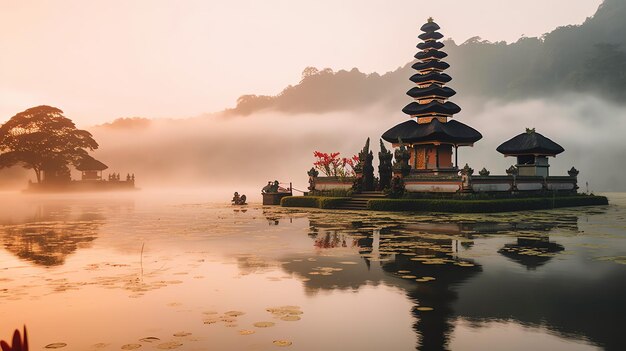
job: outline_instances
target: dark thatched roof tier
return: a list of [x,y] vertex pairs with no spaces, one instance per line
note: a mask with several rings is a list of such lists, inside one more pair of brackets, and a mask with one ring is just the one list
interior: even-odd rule
[[419,35],[418,38],[425,41],[428,40],[438,40],[443,38],[444,36],[441,34],[437,32],[427,32]]
[[426,88],[422,88],[414,87],[410,89],[406,94],[414,98],[424,98],[428,97],[435,96],[443,98],[449,98],[457,93],[452,88],[446,87],[441,87],[437,85],[433,84]]
[[381,137],[386,141],[392,143],[398,143],[399,138],[404,143],[431,142],[462,143],[473,143],[481,139],[482,135],[476,130],[462,123],[455,120],[451,120],[445,123],[441,122],[435,118],[429,123],[418,124],[415,120],[410,120],[397,125],[385,132]]
[[421,26],[420,30],[424,32],[432,32],[436,31],[440,29],[440,26],[436,23],[432,21],[430,21]]
[[501,153],[508,156],[525,155],[531,154],[549,156],[554,156],[563,152],[564,150],[561,146],[551,140],[536,132],[532,129],[528,129],[527,132],[518,135],[498,146],[496,150]]
[[443,84],[448,82],[452,80],[452,78],[448,75],[444,73],[434,72],[429,72],[431,73],[423,74],[414,74],[414,75],[410,77],[410,80],[415,83],[421,83],[431,81],[435,81]]
[[433,59],[442,59],[448,56],[448,54],[442,51],[441,51],[433,49],[431,50],[425,51],[421,51],[415,54],[414,56],[415,58],[420,60]]
[[448,63],[440,61],[432,60],[433,61],[421,62],[417,62],[412,65],[412,68],[419,71],[419,70],[432,69],[444,70],[450,67]]
[[441,49],[445,46],[442,42],[436,41],[430,41],[426,42],[421,42],[417,44],[417,48],[422,50],[427,49],[437,49],[437,50]]
[[441,103],[437,101],[433,101],[429,103],[425,104],[420,104],[414,101],[407,105],[401,110],[406,114],[414,116],[414,115],[435,114],[452,115],[460,112],[461,108],[453,102],[449,102]]
[[108,168],[108,166],[92,157],[88,155],[86,155],[81,159],[79,163],[76,167],[77,170],[82,171],[100,171],[104,170]]

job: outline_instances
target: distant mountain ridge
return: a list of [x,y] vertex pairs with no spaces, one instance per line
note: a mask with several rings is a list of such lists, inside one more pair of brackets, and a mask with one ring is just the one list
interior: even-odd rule
[[[458,46],[453,40],[446,40],[444,50],[450,55],[445,59],[452,67],[447,71],[454,77],[450,85],[463,97],[478,97],[488,99],[512,100],[555,95],[560,93],[575,92],[596,95],[620,103],[626,102],[626,19],[626,0],[605,0],[594,15],[590,17],[581,25],[571,25],[560,27],[538,38],[524,37],[511,44],[500,42],[492,43],[475,37]],[[364,74],[357,69],[334,71],[327,69],[320,70],[309,66],[303,71],[302,80],[296,86],[289,86],[276,96],[256,95],[243,95],[238,99],[236,107],[225,111],[227,115],[248,115],[264,111],[275,111],[289,113],[322,113],[334,111],[351,110],[355,111],[373,104],[387,105],[399,109],[411,100],[404,94],[412,85],[407,79],[413,74],[412,61],[397,70],[383,74]]]

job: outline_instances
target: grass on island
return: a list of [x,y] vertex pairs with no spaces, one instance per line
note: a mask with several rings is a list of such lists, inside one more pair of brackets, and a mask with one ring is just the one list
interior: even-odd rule
[[[426,198],[418,199],[408,199],[404,198],[398,199],[369,199],[368,204],[368,209],[378,211],[406,211],[429,212],[474,213],[505,212],[529,210],[538,210],[567,207],[602,205],[608,205],[608,198],[601,196],[580,194],[580,195],[561,196],[555,197],[551,196],[512,198],[474,199],[430,199]],[[281,201],[281,207],[305,207],[327,209],[334,209],[340,207],[341,203],[350,199],[349,197],[300,196],[284,197]]]
[[349,197],[336,197],[314,196],[288,196],[281,199],[281,207],[305,207],[327,209],[333,209],[338,207],[341,203],[350,199]]

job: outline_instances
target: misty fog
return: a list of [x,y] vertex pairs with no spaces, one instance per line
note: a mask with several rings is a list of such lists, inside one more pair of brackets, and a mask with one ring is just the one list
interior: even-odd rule
[[[272,112],[247,116],[224,117],[220,115],[177,120],[154,120],[149,123],[126,124],[119,127],[106,125],[89,128],[101,147],[92,154],[110,167],[102,173],[106,180],[108,173],[135,173],[138,187],[145,189],[182,188],[208,188],[215,194],[216,200],[238,191],[247,195],[251,201],[260,201],[260,188],[270,179],[293,184],[295,189],[306,190],[308,178],[306,172],[314,163],[313,151],[339,152],[346,157],[359,153],[367,137],[372,138],[372,147],[375,154],[379,151],[378,139],[382,133],[396,124],[409,119],[399,110],[390,110],[382,105],[352,113],[298,114],[289,115]],[[505,174],[505,169],[516,162],[513,158],[506,158],[494,150],[498,145],[528,128],[533,128],[563,146],[566,152],[550,160],[550,175],[566,175],[566,171],[573,166],[580,170],[579,185],[584,192],[587,181],[591,191],[625,191],[626,185],[620,178],[626,159],[626,144],[622,138],[626,133],[626,109],[597,98],[580,95],[568,95],[555,99],[536,99],[508,103],[493,101],[487,103],[470,99],[456,99],[463,111],[454,118],[479,130],[484,136],[474,147],[459,148],[459,167],[467,163],[477,172],[484,166],[493,174]],[[29,170],[1,170],[4,185],[25,187],[28,178],[35,179]],[[76,171],[74,178],[81,176]]]

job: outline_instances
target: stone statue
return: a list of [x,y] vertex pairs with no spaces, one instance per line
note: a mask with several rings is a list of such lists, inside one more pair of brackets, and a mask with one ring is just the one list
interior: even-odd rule
[[400,146],[394,153],[395,161],[393,165],[393,170],[394,174],[400,174],[404,177],[409,175],[411,168],[409,164],[410,155],[410,151],[407,150],[403,143],[401,139],[398,139]]
[[513,165],[506,170],[507,175],[514,176],[516,176],[518,173],[518,168]]
[[309,177],[309,183],[308,190],[311,191],[315,191],[315,179],[318,177],[319,173],[313,166],[307,173],[307,174]]
[[378,154],[379,160],[379,164],[378,168],[380,181],[379,182],[379,191],[390,187],[391,183],[392,173],[392,160],[393,156],[391,152],[385,148],[382,138],[380,141],[380,150],[381,150]]
[[372,164],[373,162],[373,152],[369,149],[370,139],[368,136],[365,146],[359,154],[359,159],[362,163],[362,182],[364,191],[374,191],[374,168]]
[[271,181],[268,181],[267,185],[262,188],[262,193],[269,193],[272,186],[272,185]]
[[472,176],[474,172],[474,171],[466,162],[466,165],[460,170],[462,183],[462,191],[465,192],[471,192],[472,190]]
[[579,173],[579,171],[573,167],[568,171],[568,175],[571,177],[577,177],[577,176]]

